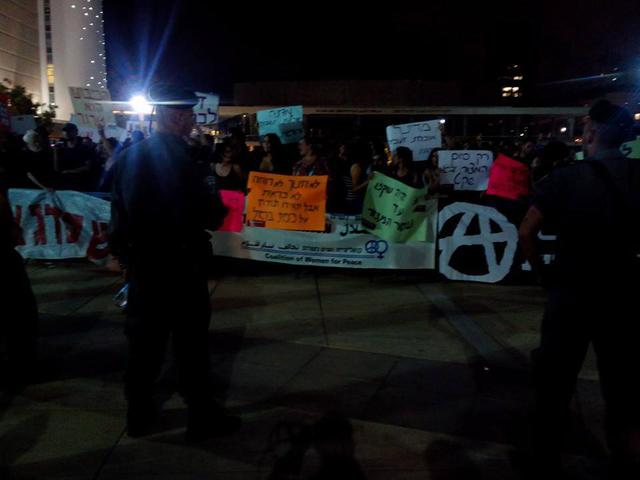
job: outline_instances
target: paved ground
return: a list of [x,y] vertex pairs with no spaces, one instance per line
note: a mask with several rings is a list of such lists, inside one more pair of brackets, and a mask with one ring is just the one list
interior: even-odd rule
[[[293,428],[314,424],[326,411],[337,410],[350,419],[355,432],[355,458],[370,479],[519,479],[511,459],[527,448],[530,410],[529,353],[536,345],[545,294],[537,287],[448,283],[421,275],[346,271],[298,270],[268,266],[224,265],[226,273],[210,282],[214,312],[211,323],[212,365],[226,405],[243,417],[244,427],[238,434],[194,447],[184,444],[185,407],[175,391],[174,370],[169,362],[159,386],[164,408],[160,433],[134,441],[125,435],[122,375],[126,359],[122,315],[110,300],[120,284],[118,277],[81,262],[30,265],[29,270],[42,314],[42,381],[14,397],[3,396],[0,408],[0,479],[245,479],[267,479],[288,443],[273,440],[282,437],[283,423]],[[594,360],[590,354],[579,384],[572,432],[567,442],[567,466],[578,478],[600,478],[603,457],[602,408]],[[320,461],[313,447],[305,453],[301,478],[310,478]]]

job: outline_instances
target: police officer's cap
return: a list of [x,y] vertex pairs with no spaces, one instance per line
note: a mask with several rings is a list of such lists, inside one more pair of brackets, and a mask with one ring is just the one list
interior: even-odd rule
[[197,104],[199,100],[193,91],[174,85],[161,83],[152,86],[149,90],[149,103],[156,106],[163,106],[171,108],[184,109],[191,109]]
[[602,99],[595,102],[592,106],[589,112],[589,117],[594,121],[600,124],[611,126],[623,129],[630,129],[633,125],[633,118],[630,112],[626,108],[616,105],[605,99]]

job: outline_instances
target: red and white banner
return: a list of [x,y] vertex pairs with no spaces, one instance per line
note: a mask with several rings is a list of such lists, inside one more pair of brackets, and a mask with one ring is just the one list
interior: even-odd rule
[[18,189],[10,189],[9,200],[15,217],[23,231],[23,238],[17,250],[25,258],[39,259],[86,258],[94,262],[106,261],[109,254],[107,242],[107,232],[110,215],[110,202],[85,194],[73,191],[53,191]]

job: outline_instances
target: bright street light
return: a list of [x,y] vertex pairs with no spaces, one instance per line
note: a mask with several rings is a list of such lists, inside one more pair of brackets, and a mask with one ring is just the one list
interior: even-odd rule
[[130,99],[129,103],[134,111],[141,114],[151,114],[153,109],[152,105],[150,105],[144,96],[140,95],[136,95]]

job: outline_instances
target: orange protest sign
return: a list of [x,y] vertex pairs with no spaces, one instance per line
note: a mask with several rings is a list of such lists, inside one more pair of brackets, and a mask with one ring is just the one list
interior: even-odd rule
[[503,154],[499,154],[492,166],[490,170],[488,183],[487,194],[508,199],[517,200],[530,194],[530,179],[528,166]]
[[255,172],[251,172],[249,176],[248,185],[249,190],[247,200],[247,225],[255,227],[262,227],[272,229],[291,230],[324,231],[325,223],[327,176],[292,176]]

